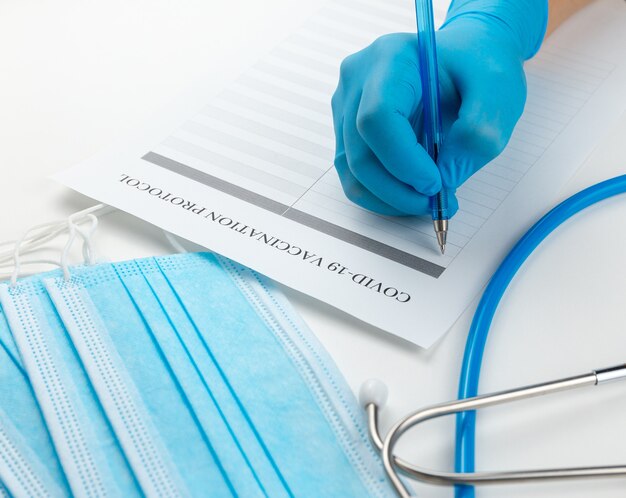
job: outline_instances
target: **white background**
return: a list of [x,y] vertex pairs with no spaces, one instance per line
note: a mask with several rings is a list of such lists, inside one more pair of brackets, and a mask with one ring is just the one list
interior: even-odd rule
[[[28,226],[65,216],[94,202],[52,182],[48,176],[88,157],[139,125],[191,84],[206,80],[216,86],[238,72],[286,34],[291,23],[302,20],[323,1],[267,0],[263,2],[152,1],[3,0],[0,6],[0,240],[13,239]],[[626,361],[626,199],[622,196],[595,207],[560,229],[533,257],[514,282],[497,315],[487,348],[481,391],[496,390],[582,372]],[[626,384],[618,384],[490,410],[479,415],[478,468],[487,469],[626,463]],[[427,352],[374,329],[334,309],[287,289],[287,295],[327,348],[355,391],[369,376],[383,379],[391,389],[389,405],[381,417],[385,427],[413,408],[454,398],[465,338],[474,304],[439,344]],[[121,212],[103,217],[97,243],[101,253],[112,261],[172,252],[160,231]],[[580,172],[559,195],[559,200],[594,182],[626,172],[626,115],[586,161]],[[616,497],[626,495],[626,480],[617,480],[483,488],[478,496],[492,497],[511,496]],[[452,469],[453,423],[451,418],[417,430],[410,444],[401,445],[405,455],[430,468]],[[420,496],[452,496],[450,489],[419,485]],[[604,0],[578,15],[596,15],[601,23],[602,4],[623,4],[622,0]],[[577,30],[575,17],[560,29]]]

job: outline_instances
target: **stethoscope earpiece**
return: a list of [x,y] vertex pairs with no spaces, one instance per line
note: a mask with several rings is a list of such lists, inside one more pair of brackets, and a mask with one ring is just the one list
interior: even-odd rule
[[387,401],[388,397],[388,389],[385,383],[378,379],[372,378],[364,382],[361,386],[359,392],[359,404],[365,409],[368,405],[373,404],[379,409],[383,408]]

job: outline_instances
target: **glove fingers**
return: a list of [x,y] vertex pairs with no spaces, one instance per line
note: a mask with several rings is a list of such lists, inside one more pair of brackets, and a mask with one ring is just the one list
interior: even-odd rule
[[334,164],[338,174],[342,187],[347,198],[362,208],[387,216],[406,216],[407,214],[387,204],[375,196],[362,185],[352,174],[348,166],[345,153],[340,153],[335,158]]
[[[419,141],[408,119],[409,114],[400,109],[392,106],[393,101],[386,101],[386,95],[394,91],[393,87],[397,86],[396,82],[384,82],[368,81],[364,89],[356,119],[356,127],[362,138],[389,173],[402,182],[411,186],[420,193],[429,196],[433,195],[441,189],[441,178],[437,167]],[[396,92],[401,90],[396,88]]]
[[333,119],[335,128],[336,150],[334,162],[340,181],[346,197],[356,204],[368,210],[389,216],[398,216],[406,214],[385,203],[376,197],[370,192],[352,175],[347,162],[343,138],[343,119],[338,110],[340,107],[338,102],[341,98],[338,91],[333,97]]
[[398,210],[407,214],[420,215],[428,212],[429,198],[421,194],[410,185],[400,181],[385,168],[361,136],[356,125],[357,105],[350,107],[344,118],[343,129],[343,135],[347,164],[352,174],[356,180],[380,200]]

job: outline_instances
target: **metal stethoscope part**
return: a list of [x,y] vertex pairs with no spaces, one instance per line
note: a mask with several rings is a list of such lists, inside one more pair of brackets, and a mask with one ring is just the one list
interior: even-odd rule
[[386,402],[387,388],[380,380],[371,379],[363,384],[360,391],[360,401],[367,413],[369,434],[372,442],[381,453],[385,470],[393,486],[400,497],[408,498],[412,495],[399,476],[399,471],[408,476],[424,482],[441,485],[467,484],[476,485],[563,479],[602,477],[626,477],[626,465],[614,466],[509,471],[464,473],[442,472],[421,468],[396,457],[393,452],[395,445],[404,433],[422,422],[443,416],[492,406],[572,389],[596,385],[615,380],[626,380],[626,365],[619,366],[594,371],[590,373],[535,385],[434,405],[411,413],[397,422],[383,439],[378,431],[378,412]]

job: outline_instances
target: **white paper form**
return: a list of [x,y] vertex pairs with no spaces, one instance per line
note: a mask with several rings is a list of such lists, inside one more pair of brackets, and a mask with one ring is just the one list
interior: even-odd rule
[[[283,283],[322,300],[376,326],[428,348],[445,333],[480,290],[508,247],[548,205],[624,108],[625,68],[619,57],[607,57],[572,36],[548,42],[537,57],[526,65],[529,93],[525,111],[505,152],[466,182],[457,192],[461,211],[451,220],[445,257],[439,254],[431,223],[427,218],[390,218],[367,212],[346,199],[333,166],[334,140],[330,104],[342,59],[384,33],[415,30],[412,2],[372,0],[331,0],[311,19],[212,99],[198,102],[197,110],[171,132],[150,132],[59,175],[61,181],[80,192],[117,207],[251,267]],[[588,38],[600,27],[589,22],[584,28]],[[168,117],[164,114],[161,128],[168,129]],[[615,25],[616,37],[624,38]]]

